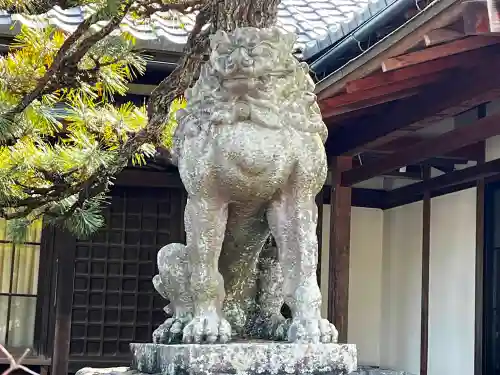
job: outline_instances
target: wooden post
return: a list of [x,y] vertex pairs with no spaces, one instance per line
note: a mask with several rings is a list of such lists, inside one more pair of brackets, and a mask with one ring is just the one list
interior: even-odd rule
[[[430,267],[430,255],[431,203],[431,193],[429,189],[424,192],[422,223],[422,253],[421,292],[421,328],[420,351],[420,375],[427,375],[428,369],[428,336],[429,314],[429,289]],[[424,181],[430,179],[430,168],[425,166],[424,173]]]
[[52,359],[51,374],[58,375],[68,374],[71,331],[71,317],[74,287],[73,283],[74,273],[75,252],[76,248],[75,243],[75,239],[68,233],[58,229],[55,234],[55,238],[54,242],[57,256],[56,272],[55,301],[55,318],[54,339]]
[[328,318],[336,327],[339,332],[339,342],[347,343],[348,317],[349,268],[350,248],[350,228],[351,206],[351,188],[341,186],[341,175],[343,171],[352,168],[352,157],[340,156],[332,159],[330,168],[332,173],[332,177],[330,206],[331,210],[330,225],[329,260],[328,310]]
[[[474,368],[474,375],[483,375],[483,368],[484,352],[483,348],[484,330],[484,323],[483,319],[484,307],[484,267],[485,245],[485,191],[486,183],[484,178],[477,180],[476,190],[476,249],[475,253],[476,257],[475,272],[475,319]],[[487,107],[485,103],[478,107],[477,115],[479,120],[487,116]],[[477,164],[483,164],[486,160],[486,142],[482,141],[482,153]]]
[[484,298],[483,292],[484,272],[484,239],[485,235],[484,228],[485,202],[485,179],[481,179],[477,182],[476,215],[476,253],[475,276],[475,326],[474,375],[483,375],[483,320]]
[[323,214],[324,196],[323,191],[324,193],[324,187],[316,197],[316,203],[318,207],[317,230],[316,230],[318,245],[318,258],[316,274],[317,274],[317,280],[321,289],[321,266],[322,244]]

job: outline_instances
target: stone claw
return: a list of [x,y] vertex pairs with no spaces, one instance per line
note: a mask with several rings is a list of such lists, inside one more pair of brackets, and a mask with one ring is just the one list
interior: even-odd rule
[[173,317],[169,318],[156,329],[153,333],[153,343],[162,344],[177,344],[182,342],[183,330],[186,324],[190,320]]
[[293,319],[288,331],[288,341],[292,342],[335,343],[338,341],[338,332],[334,325],[326,319],[306,319],[297,318]]
[[225,343],[229,341],[231,337],[231,327],[227,320],[226,320],[215,313],[207,313],[207,314],[196,316],[184,327],[183,334],[183,339],[184,343],[194,343],[198,344],[205,343],[214,343],[216,342]]
[[285,341],[287,338],[287,333],[291,322],[285,318],[280,314],[270,314],[258,313],[251,321],[247,329],[249,336],[261,339],[277,341]]

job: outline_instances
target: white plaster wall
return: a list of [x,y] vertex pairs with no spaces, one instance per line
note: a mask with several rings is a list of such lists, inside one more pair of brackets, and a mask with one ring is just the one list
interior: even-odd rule
[[[358,345],[358,360],[360,364],[378,365],[380,356],[380,344],[381,302],[382,243],[383,229],[383,210],[353,207],[351,213],[351,233],[349,293],[348,342]],[[328,231],[330,219],[330,205],[325,205],[323,209],[323,240],[322,246],[321,285],[324,300],[322,312],[325,317],[327,312],[328,268],[328,254],[329,238]]]
[[[348,341],[358,345],[360,364],[378,365],[419,375],[420,371],[421,260],[422,250],[422,201],[385,211],[353,207],[351,215],[351,249],[349,291],[349,322]],[[434,198],[431,202],[431,240],[429,314],[429,360],[428,375],[469,375],[473,373],[474,355],[474,321],[476,188]],[[321,284],[325,302],[328,285],[329,206],[324,206]],[[323,307],[323,315],[326,316],[326,302]]]
[[428,375],[452,374],[457,375],[470,375],[474,373],[475,275],[476,219],[476,189],[472,188],[432,199],[431,204],[430,274],[429,313],[429,344]]
[[420,328],[421,282],[422,216],[422,201],[384,211],[383,256],[382,281],[380,365],[388,368],[407,371],[413,374],[419,374]]

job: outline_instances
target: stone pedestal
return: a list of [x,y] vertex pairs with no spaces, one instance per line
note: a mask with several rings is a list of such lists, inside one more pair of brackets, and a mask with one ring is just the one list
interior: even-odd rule
[[239,343],[200,345],[193,344],[179,345],[131,344],[134,359],[132,368],[141,372],[150,374],[175,375],[185,374],[190,375],[251,374],[295,374],[300,375],[309,374],[322,375],[320,374],[345,375],[357,369],[356,349],[354,345],[325,344],[308,344],[265,342],[243,342]]
[[193,344],[166,345],[154,344],[130,344],[134,359],[131,368],[97,369],[86,368],[77,372],[77,375],[125,375],[140,374],[173,375],[270,375],[346,375],[356,370],[357,362],[356,345],[340,344],[299,344],[295,343],[257,342],[201,345]]

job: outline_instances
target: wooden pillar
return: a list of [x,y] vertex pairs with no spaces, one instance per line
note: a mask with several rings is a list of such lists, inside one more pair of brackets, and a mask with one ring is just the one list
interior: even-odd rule
[[317,226],[316,232],[318,244],[318,257],[316,275],[317,273],[317,280],[321,289],[321,270],[322,240],[323,214],[324,196],[323,191],[324,193],[324,187],[316,197],[316,203],[318,207],[318,211]]
[[477,182],[476,211],[476,245],[475,284],[475,319],[474,368],[474,375],[483,375],[483,360],[484,356],[483,349],[483,329],[484,289],[483,285],[484,281],[484,239],[485,235],[484,228],[485,202],[485,179],[481,179]]
[[76,245],[75,240],[69,233],[61,230],[56,230],[54,243],[57,256],[56,271],[55,302],[55,316],[54,339],[51,369],[51,374],[58,375],[68,374],[71,331],[71,317],[74,287],[73,282]]
[[333,158],[330,164],[330,169],[332,173],[332,179],[330,199],[331,210],[330,223],[329,264],[328,309],[328,318],[336,327],[339,332],[339,342],[343,343],[347,342],[348,318],[349,267],[350,249],[350,229],[351,207],[351,188],[341,186],[341,172],[352,168],[352,157],[341,156]]
[[[423,204],[422,227],[422,261],[421,284],[421,327],[420,350],[420,375],[427,375],[428,365],[428,336],[429,314],[429,297],[430,261],[430,255],[431,205],[431,194],[429,190],[424,192]],[[430,177],[430,168],[425,166],[424,173],[424,180],[428,180]]]
[[[477,180],[476,187],[476,246],[475,257],[476,261],[475,266],[475,332],[474,355],[474,375],[483,375],[484,370],[483,366],[484,354],[483,348],[484,332],[483,320],[484,306],[484,267],[485,245],[485,191],[486,183],[484,178]],[[484,140],[481,144],[482,153],[479,157],[478,164],[482,164],[486,162],[486,143]],[[483,104],[478,107],[478,120],[487,116],[487,111],[486,104]]]

